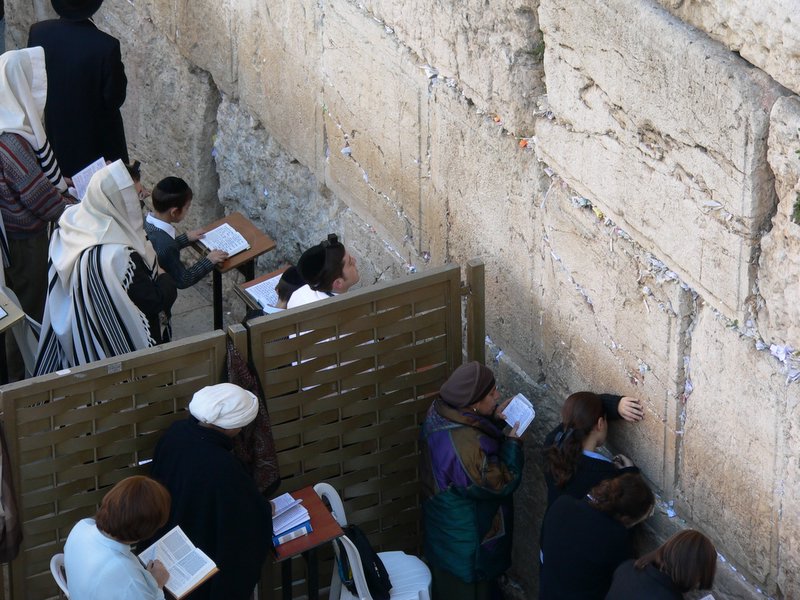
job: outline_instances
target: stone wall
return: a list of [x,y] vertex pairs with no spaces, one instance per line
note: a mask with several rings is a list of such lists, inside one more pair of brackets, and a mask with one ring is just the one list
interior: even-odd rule
[[[660,510],[650,524],[657,539],[682,526],[696,526],[712,536],[721,554],[717,598],[800,597],[800,434],[797,430],[800,383],[800,230],[791,217],[800,198],[800,27],[795,2],[749,2],[745,0],[552,0],[449,3],[440,0],[386,1],[106,0],[95,21],[121,39],[130,85],[124,112],[132,153],[145,161],[145,177],[152,181],[169,173],[186,177],[196,190],[192,225],[229,210],[242,210],[278,241],[278,249],[260,267],[297,259],[301,250],[331,230],[340,231],[360,262],[365,283],[444,263],[478,257],[486,261],[488,357],[506,389],[527,391],[536,401],[539,416],[528,438],[525,481],[518,495],[518,524],[511,586],[520,598],[534,596],[543,486],[536,445],[557,421],[560,403],[571,390],[590,389],[636,395],[646,402],[644,423],[616,426],[611,444],[634,458],[659,492]],[[23,44],[29,23],[50,14],[47,0],[9,0],[7,46]]]

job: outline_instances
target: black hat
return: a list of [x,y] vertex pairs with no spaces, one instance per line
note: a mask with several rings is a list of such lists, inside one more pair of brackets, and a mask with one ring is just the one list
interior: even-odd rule
[[103,0],[51,0],[52,7],[61,17],[67,20],[75,20],[73,21],[88,19],[99,9],[102,4]]
[[301,255],[297,266],[300,274],[313,290],[321,285],[325,286],[326,280],[330,278],[330,271],[333,266],[328,263],[332,261],[339,267],[344,255],[344,246],[339,242],[337,234],[329,234],[326,240],[308,249]]

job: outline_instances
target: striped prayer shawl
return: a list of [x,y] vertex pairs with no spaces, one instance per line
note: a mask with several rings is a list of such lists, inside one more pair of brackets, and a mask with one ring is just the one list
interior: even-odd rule
[[38,162],[45,175],[54,187],[62,191],[66,189],[66,185],[54,154],[47,139],[45,139],[43,147],[34,150]]
[[34,375],[40,375],[106,358],[120,355],[155,345],[150,335],[147,318],[128,297],[127,290],[132,280],[134,266],[131,248],[120,244],[105,244],[91,247],[82,252],[74,267],[68,282],[61,281],[51,262],[49,273],[49,289]]

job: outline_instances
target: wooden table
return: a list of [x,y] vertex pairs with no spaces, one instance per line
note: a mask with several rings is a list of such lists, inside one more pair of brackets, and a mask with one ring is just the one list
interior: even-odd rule
[[291,559],[301,554],[306,561],[308,572],[308,598],[316,600],[319,594],[319,576],[316,549],[320,546],[342,535],[343,531],[321,499],[311,486],[290,493],[297,499],[302,499],[303,506],[309,511],[312,528],[312,532],[274,548],[274,557],[276,562],[282,563],[282,588],[284,600],[290,600],[292,596],[292,584]]
[[[221,329],[223,325],[222,292],[222,274],[235,269],[239,270],[247,280],[252,280],[255,276],[255,258],[275,248],[276,244],[272,238],[258,228],[242,214],[235,212],[206,226],[204,230],[210,230],[227,223],[241,234],[249,243],[250,248],[231,257],[216,266],[213,272],[213,299],[214,329]],[[193,247],[204,256],[207,252],[207,248],[198,242],[194,242]]]

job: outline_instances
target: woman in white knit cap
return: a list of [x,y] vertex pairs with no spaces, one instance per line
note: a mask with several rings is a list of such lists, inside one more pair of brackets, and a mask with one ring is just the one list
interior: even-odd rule
[[170,519],[154,539],[179,524],[190,539],[216,563],[220,571],[192,594],[192,599],[237,600],[250,599],[271,543],[272,524],[270,503],[259,492],[254,481],[232,452],[233,440],[240,430],[254,420],[258,411],[258,397],[234,384],[225,383],[206,387],[195,393],[189,405],[190,417],[173,423],[158,443],[154,456],[151,475],[168,489],[172,496]]

